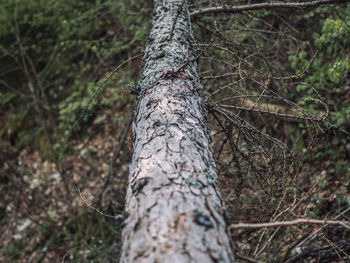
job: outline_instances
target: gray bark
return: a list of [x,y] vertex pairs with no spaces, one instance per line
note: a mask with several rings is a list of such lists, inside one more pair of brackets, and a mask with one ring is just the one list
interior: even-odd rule
[[186,0],[154,0],[153,23],[145,53],[141,78],[139,82],[140,92],[133,125],[134,145],[134,154],[130,167],[129,184],[126,200],[126,214],[121,262],[233,262],[233,256],[227,232],[222,204],[215,182],[217,178],[215,165],[210,148],[210,139],[207,128],[205,99],[201,94],[201,86],[197,72],[197,64],[195,59],[198,54],[194,42]]

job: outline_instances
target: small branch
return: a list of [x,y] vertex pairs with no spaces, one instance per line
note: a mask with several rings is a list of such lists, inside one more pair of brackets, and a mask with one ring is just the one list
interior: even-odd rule
[[173,36],[175,27],[178,17],[182,10],[183,4],[186,2],[183,0],[179,8],[178,9],[174,20],[172,26],[169,39],[171,41]]
[[97,205],[101,207],[101,203],[103,195],[103,194],[107,187],[109,185],[114,173],[114,169],[116,165],[116,161],[119,157],[120,153],[124,146],[127,138],[128,132],[131,126],[132,122],[132,115],[131,115],[121,135],[118,139],[119,143],[120,143],[118,149],[116,146],[116,142],[114,142],[113,147],[113,153],[110,165],[109,173],[105,182],[101,187],[99,191]]
[[178,73],[179,72],[189,65],[190,63],[194,62],[199,59],[202,55],[204,53],[209,49],[209,46],[210,48],[212,44],[212,40],[207,46],[205,49],[206,50],[200,50],[200,52],[197,56],[190,60],[188,58],[187,62],[186,62],[175,70],[174,73]]
[[326,4],[345,3],[349,0],[315,0],[317,1],[301,2],[286,2],[288,3],[280,2],[268,2],[264,3],[250,4],[238,6],[222,6],[205,8],[200,10],[195,11],[190,14],[191,20],[198,16],[203,14],[212,13],[223,13],[221,12],[230,13],[239,13],[239,12],[255,10],[262,9],[288,8],[300,8],[315,7]]
[[264,107],[271,105],[273,109],[273,107],[282,109],[283,107],[281,106],[269,104],[256,105],[256,108],[252,107],[245,107],[233,105],[227,105],[219,104],[221,105],[217,105],[217,107],[222,108],[238,110],[242,110],[252,112],[256,112],[262,114],[267,114],[275,116],[284,120],[298,122],[307,121],[324,122],[324,118],[319,117],[314,115],[308,116],[299,116],[298,113],[303,113],[301,112],[297,112],[296,114],[280,113],[277,111],[270,110],[268,109],[264,109]]
[[114,68],[112,72],[110,72],[108,76],[99,84],[93,94],[90,98],[87,104],[78,118],[76,119],[71,128],[73,131],[76,126],[81,120],[84,117],[91,102],[95,99],[99,92],[105,85],[109,80],[118,70],[129,62],[143,55],[144,55],[144,53],[140,53],[126,60],[120,64],[115,68]]
[[349,259],[350,257],[348,253],[350,252],[350,243],[345,240],[338,240],[340,241],[330,243],[324,246],[312,246],[305,249],[300,253],[293,256],[286,261],[282,262],[290,263],[305,262],[304,259],[311,259],[307,262],[314,262],[311,260],[317,258],[318,262],[349,262],[341,259]]
[[254,263],[263,263],[260,261],[256,260],[253,258],[239,254],[235,254],[236,258],[247,262]]
[[199,59],[199,58],[202,54],[203,52],[201,51],[199,55],[198,55],[194,58],[190,60],[189,60],[175,70],[174,73],[177,73],[184,69],[186,67],[191,63]]
[[325,225],[327,224],[340,225],[350,230],[350,226],[347,222],[330,220],[305,219],[295,219],[297,220],[287,221],[278,221],[266,223],[245,223],[233,224],[229,227],[230,231],[232,229],[244,229],[265,228],[270,228],[284,226],[293,226],[303,224],[312,224]]
[[77,184],[76,186],[77,190],[81,199],[87,207],[88,207],[94,210],[98,213],[106,217],[108,217],[118,219],[118,220],[123,218],[123,216],[121,215],[117,215],[115,216],[107,214],[104,213],[95,207],[90,204],[83,196]]
[[[297,245],[296,248],[303,246],[306,242],[312,241],[318,234],[320,232],[328,225],[324,225],[316,231],[310,234],[309,236],[302,240],[302,242]],[[350,206],[348,207],[342,211],[336,216],[332,219],[337,219],[343,216],[348,212],[350,211]]]

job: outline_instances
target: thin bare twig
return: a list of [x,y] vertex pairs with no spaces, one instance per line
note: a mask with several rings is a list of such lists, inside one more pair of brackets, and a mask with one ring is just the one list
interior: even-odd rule
[[235,255],[237,259],[239,259],[247,262],[254,263],[262,263],[262,261],[257,260],[253,258],[243,255],[239,254],[236,253]]
[[104,87],[107,82],[113,75],[115,73],[122,67],[129,62],[143,55],[143,53],[140,53],[126,60],[120,64],[111,72],[109,74],[97,87],[93,94],[90,98],[82,113],[81,114],[75,121],[71,128],[72,131],[75,127],[85,115],[88,107],[92,101],[97,95],[100,90]]
[[179,72],[189,65],[190,63],[194,62],[199,59],[202,55],[202,54],[206,52],[211,45],[212,43],[212,41],[211,41],[204,50],[200,50],[200,52],[197,56],[190,60],[189,58],[183,65],[182,65],[175,70],[174,73],[178,73]]
[[[132,122],[132,115],[128,118],[127,124],[123,130],[122,134],[119,137],[114,143],[113,146],[113,153],[111,161],[110,166],[109,172],[106,180],[104,184],[101,185],[98,196],[98,201],[96,202],[98,206],[101,206],[101,202],[102,200],[103,194],[109,184],[114,173],[114,168],[117,164],[116,165],[116,161],[119,157],[119,155],[125,144],[125,142],[127,138],[128,132],[131,126]],[[117,140],[119,142],[119,146],[117,149],[116,144]]]
[[238,6],[221,6],[205,8],[200,10],[194,11],[190,14],[191,20],[200,15],[211,13],[239,13],[239,12],[255,10],[262,9],[288,8],[299,8],[316,7],[321,5],[328,4],[344,3],[349,0],[315,0],[317,1],[301,2],[270,2],[251,4],[244,5]]
[[[247,111],[273,115],[275,116],[286,120],[303,121],[307,120],[319,122],[324,122],[324,117],[320,117],[312,115],[312,117],[295,115],[293,114],[281,113],[273,111],[256,108],[251,107],[251,108],[240,106],[219,104],[221,105],[217,105],[217,107],[238,110],[242,110]],[[325,116],[328,117],[328,115]]]
[[[305,243],[313,239],[317,236],[319,232],[323,230],[327,225],[325,225],[323,226],[316,231],[312,233],[307,237],[300,242],[297,247],[300,247]],[[349,211],[350,211],[350,206],[348,207],[337,215],[337,216],[334,217],[334,219],[337,219],[345,214]]]
[[77,184],[76,187],[78,191],[80,197],[85,204],[85,205],[94,210],[98,213],[104,216],[117,219],[120,219],[124,216],[120,215],[117,215],[115,216],[107,214],[104,213],[95,207],[90,204],[83,196]]
[[174,32],[174,31],[178,17],[181,12],[183,5],[185,2],[185,0],[183,0],[177,11],[176,15],[173,22],[171,30],[169,39],[172,40],[172,39]]
[[331,220],[327,220],[327,219],[323,220],[311,219],[295,219],[297,220],[287,221],[279,221],[264,223],[242,223],[234,224],[230,225],[229,229],[244,229],[265,228],[271,228],[283,226],[293,226],[303,224],[309,224],[328,225],[326,224],[340,225],[350,230],[350,226],[348,222]]

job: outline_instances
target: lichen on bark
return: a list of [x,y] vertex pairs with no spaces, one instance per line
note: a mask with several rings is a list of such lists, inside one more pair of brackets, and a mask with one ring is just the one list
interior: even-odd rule
[[139,83],[140,91],[133,125],[134,153],[130,167],[129,184],[126,200],[126,217],[123,233],[123,246],[121,262],[233,262],[233,257],[225,222],[222,204],[215,182],[217,176],[213,157],[209,147],[210,141],[207,126],[207,112],[205,99],[201,94],[201,86],[196,68],[198,64],[194,60],[198,53],[193,37],[186,0],[155,0],[152,27],[145,52],[141,76]]

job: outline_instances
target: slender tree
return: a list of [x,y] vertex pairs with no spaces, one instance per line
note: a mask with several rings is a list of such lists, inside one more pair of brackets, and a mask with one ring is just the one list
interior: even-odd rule
[[154,0],[153,23],[145,52],[141,77],[139,84],[138,102],[133,126],[134,138],[134,154],[130,168],[129,183],[126,200],[126,217],[123,233],[123,248],[121,262],[234,262],[223,213],[223,207],[218,190],[215,184],[217,177],[215,165],[209,146],[210,140],[207,125],[207,112],[205,100],[201,93],[202,89],[196,69],[198,54],[193,37],[187,4],[186,0]]

